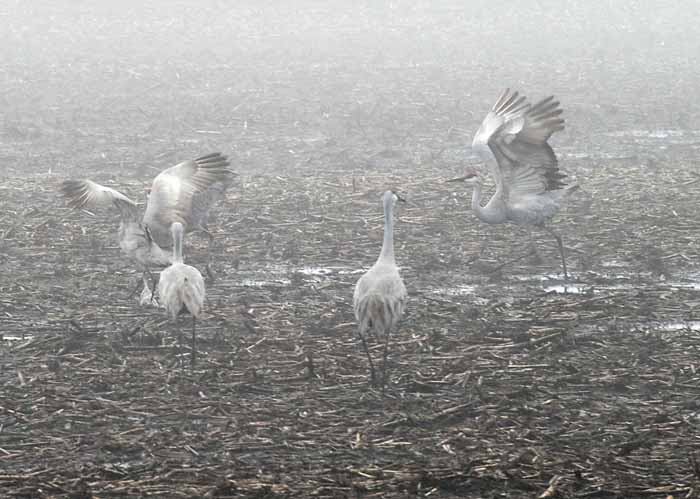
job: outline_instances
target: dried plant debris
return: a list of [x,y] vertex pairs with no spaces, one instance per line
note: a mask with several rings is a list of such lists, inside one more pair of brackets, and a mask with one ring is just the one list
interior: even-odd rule
[[[502,268],[500,280],[493,280],[473,259],[494,266],[519,256],[522,235],[508,226],[493,240],[496,229],[479,226],[466,209],[429,203],[431,197],[451,198],[451,187],[425,181],[436,172],[422,169],[400,179],[414,201],[397,214],[396,254],[411,295],[407,316],[399,328],[388,359],[390,378],[384,394],[368,385],[368,365],[355,334],[350,299],[359,270],[371,265],[381,241],[378,193],[352,194],[352,177],[337,174],[300,177],[243,176],[243,190],[231,192],[214,225],[216,282],[211,283],[198,346],[201,363],[193,371],[178,359],[177,331],[161,310],[131,294],[141,275],[119,258],[112,223],[85,225],[86,214],[54,207],[49,199],[38,200],[34,213],[9,217],[21,222],[6,238],[5,280],[0,287],[3,319],[0,484],[15,497],[192,496],[225,497],[332,497],[430,495],[434,497],[546,497],[686,494],[695,484],[691,456],[698,454],[697,312],[700,294],[684,262],[696,250],[653,230],[647,240],[672,277],[667,279],[643,270],[638,241],[616,237],[622,212],[593,205],[589,214],[577,214],[576,199],[558,222],[567,234],[567,246],[587,255],[586,270],[573,267],[576,283],[538,276],[557,271],[556,248],[543,246],[548,259],[537,266],[520,261]],[[50,180],[29,178],[3,181],[5,207],[20,213],[25,190],[50,189]],[[206,261],[206,243],[191,237],[187,242],[188,259],[196,266]],[[398,179],[379,175],[354,180],[359,193]],[[629,232],[648,231],[641,218]],[[599,198],[605,186],[586,186]],[[455,261],[452,247],[464,253]],[[94,237],[108,243],[93,247]],[[381,343],[369,344],[378,355]]]
[[[700,429],[700,234],[698,223],[697,145],[675,142],[642,158],[640,136],[604,133],[613,126],[636,128],[658,110],[696,124],[699,104],[684,98],[682,114],[673,112],[667,99],[646,91],[633,94],[635,104],[614,110],[600,101],[597,87],[578,80],[596,69],[602,56],[594,54],[573,74],[557,73],[558,87],[571,89],[563,104],[570,128],[555,139],[562,166],[582,187],[552,223],[563,237],[572,280],[563,282],[556,246],[548,234],[534,231],[542,259],[532,261],[526,233],[513,226],[486,226],[469,211],[470,192],[463,186],[443,183],[471,161],[466,143],[503,82],[490,64],[463,58],[465,43],[439,57],[460,56],[451,69],[384,56],[340,65],[274,58],[268,38],[243,32],[234,46],[261,53],[258,66],[216,56],[159,64],[155,77],[146,64],[51,63],[52,72],[27,81],[25,66],[7,66],[0,87],[9,103],[17,92],[37,92],[34,81],[51,81],[56,105],[27,105],[5,117],[0,154],[6,166],[0,186],[0,496],[9,498],[226,497],[634,498],[696,497],[699,483]],[[197,366],[189,368],[190,347],[177,345],[178,330],[141,287],[141,273],[119,256],[116,215],[70,210],[56,191],[62,179],[86,176],[144,202],[144,189],[161,168],[215,149],[229,155],[239,176],[211,218],[213,281],[207,283],[206,307],[197,325]],[[367,360],[357,337],[351,305],[354,282],[376,260],[382,237],[381,192],[395,186],[408,201],[397,210],[394,252],[409,294],[406,314],[390,344],[385,391],[369,385]],[[207,238],[185,237],[185,261],[203,271],[207,258]],[[607,84],[623,99],[630,87],[627,68]],[[697,79],[674,78],[671,92],[691,96]],[[544,64],[516,69],[547,82],[553,77]],[[115,79],[116,96],[90,81]],[[453,36],[481,33],[455,24]],[[381,357],[382,342],[367,344],[375,358]],[[71,23],[70,41],[88,25]],[[257,21],[258,4],[244,14]]]

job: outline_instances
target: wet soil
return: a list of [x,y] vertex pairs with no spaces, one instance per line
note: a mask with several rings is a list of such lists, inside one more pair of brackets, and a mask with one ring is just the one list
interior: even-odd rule
[[[354,497],[512,498],[533,497],[696,497],[700,481],[700,372],[700,280],[697,207],[700,179],[695,172],[700,136],[690,124],[699,115],[696,102],[681,108],[671,97],[670,110],[650,96],[600,107],[594,86],[574,86],[584,73],[547,71],[536,65],[527,84],[560,88],[570,127],[553,141],[563,167],[582,188],[551,225],[563,236],[572,279],[563,281],[555,241],[545,232],[534,232],[543,258],[537,263],[528,254],[526,233],[512,226],[485,226],[471,215],[467,188],[443,182],[473,160],[466,145],[504,75],[497,73],[473,95],[455,87],[457,82],[478,82],[490,64],[420,66],[400,58],[350,59],[326,74],[298,53],[288,64],[251,42],[266,64],[241,67],[183,57],[175,81],[171,65],[139,66],[136,74],[115,73],[122,90],[90,87],[106,69],[99,64],[78,70],[82,92],[63,93],[52,111],[29,104],[36,87],[24,87],[2,129],[2,158],[6,166],[0,184],[0,496],[17,498],[198,497]],[[177,344],[178,331],[190,335],[189,317],[174,325],[159,308],[138,304],[138,273],[118,254],[116,214],[67,210],[56,189],[63,178],[87,175],[140,199],[154,173],[176,161],[217,149],[229,154],[239,177],[211,223],[215,280],[208,283],[206,309],[197,327],[197,364],[189,366],[190,350]],[[351,303],[355,280],[376,260],[381,242],[380,193],[389,186],[399,189],[409,201],[397,212],[396,255],[410,295],[407,314],[390,346],[386,388],[370,386],[368,364],[355,333]],[[201,268],[206,260],[206,238],[193,234],[186,241],[187,261]],[[54,67],[44,75],[61,88],[73,88],[67,67]],[[643,78],[621,70],[608,83],[635,90]],[[14,95],[23,69],[9,66],[4,95]],[[682,72],[675,81],[675,92],[689,85]],[[148,96],[133,94],[127,83],[147,90]],[[370,348],[377,359],[383,346],[374,341]],[[676,124],[668,116],[686,116]]]

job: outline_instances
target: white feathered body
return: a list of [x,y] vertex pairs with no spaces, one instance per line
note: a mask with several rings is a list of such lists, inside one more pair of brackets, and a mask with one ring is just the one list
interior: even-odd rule
[[510,203],[507,207],[507,216],[508,220],[518,225],[540,225],[556,215],[572,192],[578,189],[579,185],[570,185],[557,190],[549,191],[536,195],[526,195],[515,201]]
[[162,271],[158,285],[158,294],[161,306],[165,307],[168,314],[175,320],[181,312],[186,311],[195,317],[200,316],[205,297],[205,284],[201,273],[195,268],[183,263],[174,263]]
[[363,334],[372,331],[381,336],[394,329],[404,314],[408,293],[395,263],[378,261],[368,272],[359,279],[356,285],[353,298],[354,311],[359,330]]
[[396,327],[403,315],[408,295],[394,258],[393,229],[393,213],[395,202],[400,199],[393,191],[386,191],[383,196],[384,216],[384,238],[381,252],[376,262],[358,281],[355,288],[353,298],[353,308],[361,336],[370,331],[380,335],[387,334]]

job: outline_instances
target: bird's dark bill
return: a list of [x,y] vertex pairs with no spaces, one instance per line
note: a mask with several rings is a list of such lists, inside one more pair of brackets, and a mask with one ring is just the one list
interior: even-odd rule
[[446,182],[454,182],[465,181],[472,178],[476,177],[476,173],[472,172],[468,173],[463,176],[447,180]]

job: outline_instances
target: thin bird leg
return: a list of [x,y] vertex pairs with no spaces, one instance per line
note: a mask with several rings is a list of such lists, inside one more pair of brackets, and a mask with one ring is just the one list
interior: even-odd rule
[[141,285],[145,278],[147,274],[147,269],[142,275],[142,279],[138,280],[137,279],[137,284],[136,286],[133,290],[127,297],[127,299],[131,299],[138,291],[141,287]]
[[542,263],[543,259],[539,251],[533,235],[533,229],[528,225],[526,229],[527,231],[531,250],[531,254],[534,254],[536,263]]
[[182,331],[180,327],[178,319],[176,318],[175,320],[178,333],[178,350],[177,355],[178,365],[181,361],[182,354],[183,336]]
[[554,230],[547,226],[543,227],[556,239],[560,254],[561,258],[562,266],[565,280],[568,280],[568,276],[566,263],[565,258],[563,242],[561,236],[557,234]]
[[489,242],[495,238],[492,235],[492,226],[487,225],[484,229],[486,236],[482,243],[480,245],[478,254],[478,258],[481,258],[486,252],[489,247]]
[[214,238],[213,234],[203,227],[201,230],[208,238],[207,255],[207,261],[205,269],[210,280],[212,283],[215,279],[215,275],[212,270],[210,265],[211,263],[211,257],[212,247],[214,243]]
[[364,335],[358,329],[358,335],[360,338],[369,363],[371,376],[371,384],[374,385],[376,384],[376,373],[374,365],[367,343]]
[[385,333],[386,337],[383,352],[382,378],[382,384],[381,388],[382,390],[382,394],[384,394],[387,381],[387,373],[388,349],[391,335],[390,334],[391,332],[389,328]]
[[195,364],[195,354],[196,350],[195,335],[196,322],[196,318],[193,314],[192,331],[192,342],[191,363],[191,367],[194,368]]
[[150,281],[152,284],[151,294],[149,306],[153,304],[154,297],[156,290],[156,284],[155,280],[148,269],[147,270]]

